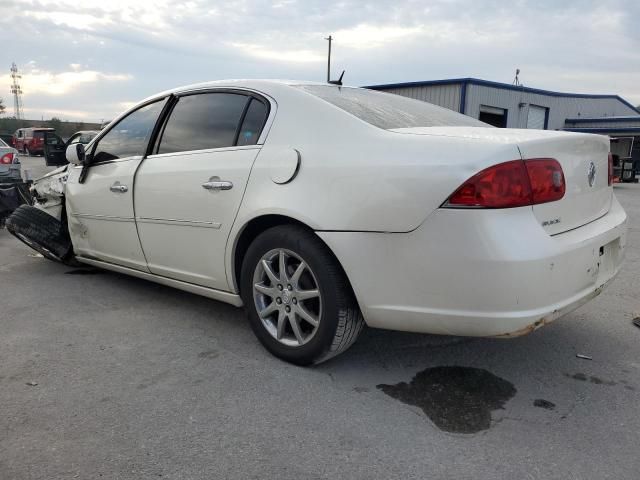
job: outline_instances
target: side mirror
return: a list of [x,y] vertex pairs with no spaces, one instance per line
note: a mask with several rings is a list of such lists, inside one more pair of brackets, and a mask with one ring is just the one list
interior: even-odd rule
[[83,165],[85,161],[85,150],[83,144],[75,143],[77,144],[72,144],[67,147],[66,152],[66,158],[68,162],[77,165]]

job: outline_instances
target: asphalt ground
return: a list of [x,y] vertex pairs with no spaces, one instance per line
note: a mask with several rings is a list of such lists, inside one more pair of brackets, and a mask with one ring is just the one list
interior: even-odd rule
[[[298,368],[271,357],[254,338],[241,309],[119,274],[65,267],[40,258],[4,231],[0,231],[0,479],[201,479],[224,478],[259,479],[370,478],[473,479],[638,479],[640,470],[640,329],[631,322],[640,315],[640,185],[620,185],[614,190],[630,217],[627,257],[621,274],[603,294],[566,317],[527,336],[509,340],[442,337],[367,329],[350,351],[316,368]],[[23,159],[24,168],[45,172],[42,157]]]

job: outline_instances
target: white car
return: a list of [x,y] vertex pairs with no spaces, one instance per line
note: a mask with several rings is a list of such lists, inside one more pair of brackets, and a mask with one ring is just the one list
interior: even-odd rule
[[[35,185],[38,199],[64,194],[65,202],[39,202],[32,212],[19,210],[12,218],[12,231],[49,257],[86,264],[136,276],[246,308],[254,331],[266,348],[279,357],[297,364],[319,363],[343,351],[355,341],[365,322],[370,327],[440,334],[507,337],[525,334],[563,315],[597,295],[618,272],[624,255],[627,216],[613,194],[608,138],[600,136],[546,131],[496,129],[473,119],[427,103],[371,90],[305,82],[243,80],[206,83],[175,89],[148,98],[112,122],[86,147],[71,145],[66,152],[71,166]],[[58,222],[57,243],[28,237],[20,227],[31,222]]]

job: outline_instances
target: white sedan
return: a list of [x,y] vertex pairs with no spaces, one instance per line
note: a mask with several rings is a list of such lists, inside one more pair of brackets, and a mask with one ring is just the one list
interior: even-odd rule
[[[246,80],[193,85],[153,95],[117,118],[86,147],[71,145],[66,154],[72,165],[35,184],[36,206],[19,209],[10,220],[10,231],[51,259],[72,260],[154,281],[245,308],[257,337],[271,353],[296,364],[318,363],[344,351],[355,341],[363,326],[439,334],[507,337],[525,334],[573,310],[597,294],[618,273],[624,253],[627,217],[613,193],[609,140],[602,136],[544,131],[496,129],[471,118],[423,102],[370,90],[313,83]],[[42,222],[42,235],[28,235],[27,227]]]

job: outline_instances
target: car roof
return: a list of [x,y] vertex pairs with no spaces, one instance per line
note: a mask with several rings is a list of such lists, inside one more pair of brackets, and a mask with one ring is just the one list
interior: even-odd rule
[[310,85],[330,85],[324,82],[280,79],[231,79],[223,80],[211,81],[187,85],[178,87],[158,93],[144,99],[140,104],[172,94],[180,93],[197,90],[204,90],[210,88],[240,88],[261,91],[267,94],[274,93],[277,91],[282,91],[287,87],[291,86]]

